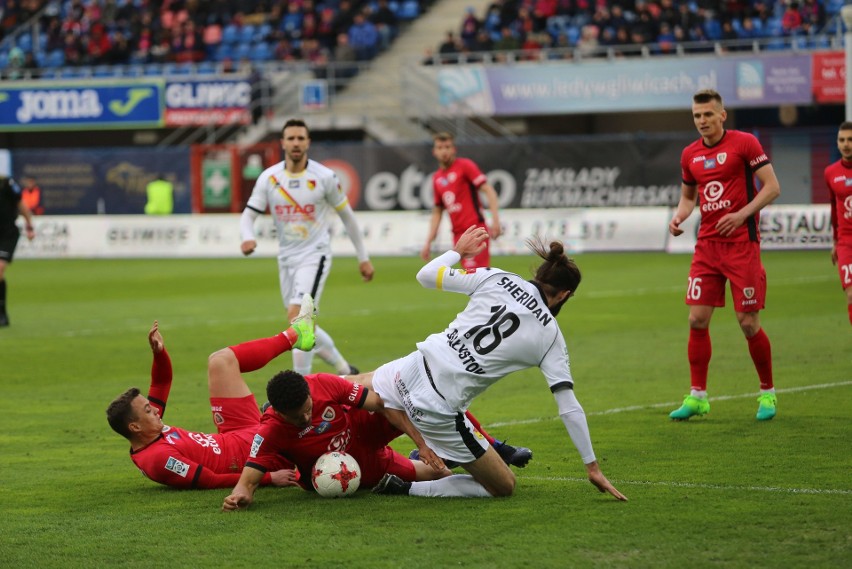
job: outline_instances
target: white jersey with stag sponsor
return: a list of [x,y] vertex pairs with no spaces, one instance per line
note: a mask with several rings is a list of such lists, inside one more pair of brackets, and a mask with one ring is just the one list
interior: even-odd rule
[[[423,277],[432,280],[437,289],[470,295],[470,302],[444,332],[432,335],[416,346],[427,362],[435,389],[455,411],[464,411],[473,399],[491,385],[509,373],[535,366],[540,368],[552,391],[573,385],[566,344],[562,333],[537,286],[516,274],[494,268],[478,269],[468,272],[443,265]],[[420,281],[426,286],[433,284]]]
[[349,203],[334,171],[313,160],[308,160],[306,169],[298,174],[288,174],[283,161],[263,171],[256,183],[251,196],[247,203],[247,207],[261,214],[268,208],[273,218],[279,241],[279,257],[295,263],[306,256],[317,253],[330,254],[331,216],[332,211],[340,211]]

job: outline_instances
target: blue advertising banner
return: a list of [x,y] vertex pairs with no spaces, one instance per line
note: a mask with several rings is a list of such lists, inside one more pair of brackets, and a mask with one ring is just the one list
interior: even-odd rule
[[9,82],[0,86],[0,130],[67,129],[158,127],[163,124],[163,81],[158,79],[121,81],[109,80],[93,80],[70,82],[55,82],[25,83]]
[[189,147],[167,149],[99,148],[74,150],[58,149],[13,150],[13,172],[17,179],[32,178],[41,189],[41,206],[45,214],[142,214],[147,200],[146,185],[159,174],[174,184],[174,213],[191,213]]
[[720,92],[729,108],[766,106],[780,104],[810,104],[812,100],[811,87],[811,56],[794,54],[781,56],[660,58],[609,62],[554,62],[493,66],[474,66],[443,67],[437,73],[440,106],[447,110],[464,114],[489,114],[502,115],[616,112],[643,110],[666,110],[690,106],[692,93],[710,87]]

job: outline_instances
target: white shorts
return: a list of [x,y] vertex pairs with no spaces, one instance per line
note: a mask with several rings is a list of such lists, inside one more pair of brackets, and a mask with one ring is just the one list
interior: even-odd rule
[[463,464],[472,462],[484,454],[489,445],[486,439],[476,431],[464,413],[453,410],[435,389],[430,381],[424,358],[420,352],[416,351],[409,355],[379,367],[374,373],[372,380],[373,389],[382,397],[386,406],[391,408],[405,411],[412,423],[422,435],[427,445],[443,459],[456,461]]
[[332,264],[332,256],[326,252],[312,257],[304,258],[294,264],[291,259],[283,260],[278,258],[280,288],[283,302],[286,308],[293,304],[300,305],[304,294],[309,293],[313,297],[315,306],[319,307],[320,300],[324,286],[330,272]]

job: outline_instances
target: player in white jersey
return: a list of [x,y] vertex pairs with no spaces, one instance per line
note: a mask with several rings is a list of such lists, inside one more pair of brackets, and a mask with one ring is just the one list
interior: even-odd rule
[[466,231],[452,249],[425,265],[416,276],[422,286],[469,295],[470,299],[467,306],[443,332],[431,335],[410,355],[382,366],[373,373],[370,385],[382,397],[386,408],[397,410],[397,421],[410,420],[423,436],[427,445],[443,458],[458,462],[472,475],[454,475],[437,481],[409,483],[387,474],[374,491],[378,493],[438,497],[483,497],[512,495],[516,478],[493,448],[476,436],[464,413],[474,398],[509,373],[536,366],[540,368],[557,402],[560,416],[586,467],[588,478],[601,492],[607,492],[620,500],[627,500],[601,472],[594,453],[584,412],[574,394],[566,343],[555,318],[562,306],[574,293],[581,279],[580,270],[565,255],[561,242],[551,242],[549,250],[538,240],[528,242],[534,251],[545,260],[530,282],[518,275],[495,268],[464,270],[452,268],[462,257],[477,255],[488,238],[487,230],[473,226]]
[[[278,265],[281,294],[290,321],[298,315],[303,294],[311,294],[317,307],[332,264],[330,215],[333,210],[340,218],[356,250],[361,274],[364,281],[372,280],[374,270],[361,237],[361,232],[345,193],[333,171],[307,157],[310,141],[309,131],[304,121],[293,119],[286,122],[282,130],[282,145],[285,155],[285,160],[263,171],[257,181],[240,221],[243,255],[251,255],[257,245],[254,229],[254,220],[268,209],[273,217],[279,241]],[[341,375],[359,373],[338,351],[330,335],[317,326],[315,352]],[[311,372],[313,353],[293,349],[293,370],[305,376]]]

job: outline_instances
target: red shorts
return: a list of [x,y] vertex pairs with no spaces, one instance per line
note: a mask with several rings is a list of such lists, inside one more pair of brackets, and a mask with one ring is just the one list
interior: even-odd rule
[[689,284],[686,297],[686,304],[719,307],[725,306],[725,282],[729,281],[736,312],[755,312],[763,309],[765,305],[766,287],[766,274],[760,258],[760,244],[755,242],[730,242],[699,240],[696,245],[689,275]]
[[355,457],[362,469],[361,488],[370,488],[374,487],[385,473],[395,474],[406,481],[414,481],[416,477],[416,471],[411,461],[387,446],[389,442],[403,434],[388,422],[383,415],[358,408],[350,408],[349,411],[353,437],[350,447],[350,453]]
[[261,414],[254,395],[250,395],[242,398],[210,398],[212,416],[218,432],[222,433],[249,428],[256,428],[260,422]]
[[837,265],[841,282],[842,288],[845,289],[852,286],[852,244],[837,244],[837,252],[838,260]]
[[[461,267],[466,270],[478,268],[483,268],[490,267],[490,238],[486,241],[486,245],[484,248],[476,257],[463,259],[460,262]],[[454,234],[453,241],[454,245],[464,232]],[[477,224],[476,227],[488,228],[483,222],[482,224]]]

